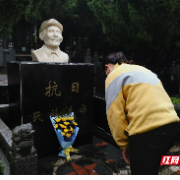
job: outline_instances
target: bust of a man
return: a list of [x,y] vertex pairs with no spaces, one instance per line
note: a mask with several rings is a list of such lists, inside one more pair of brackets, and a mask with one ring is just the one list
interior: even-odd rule
[[63,27],[58,21],[54,19],[49,19],[51,20],[44,21],[41,25],[39,32],[39,37],[43,42],[44,40],[44,45],[39,49],[35,50],[31,52],[31,56],[33,61],[44,62],[68,62],[69,59],[68,54],[60,50],[59,46],[63,39],[62,35]]

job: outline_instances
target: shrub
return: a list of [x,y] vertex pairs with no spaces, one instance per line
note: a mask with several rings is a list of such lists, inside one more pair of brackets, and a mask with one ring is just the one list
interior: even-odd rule
[[[179,98],[171,97],[170,98],[171,100],[174,105],[180,105],[180,99]],[[179,108],[177,109],[175,109],[175,110],[177,114],[179,118],[180,116],[180,112]]]
[[2,163],[0,159],[0,175],[3,175],[4,173],[4,168]]
[[175,104],[180,105],[180,99],[179,98],[171,97],[170,98],[173,104]]

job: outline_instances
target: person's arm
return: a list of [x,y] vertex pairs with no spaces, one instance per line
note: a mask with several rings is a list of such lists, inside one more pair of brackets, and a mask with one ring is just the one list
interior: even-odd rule
[[123,97],[122,88],[121,82],[117,81],[117,78],[114,78],[111,76],[106,78],[106,94],[105,92],[106,99],[106,112],[109,126],[113,137],[118,146],[123,150],[128,148],[129,144],[128,137],[126,130],[128,126],[128,124],[125,118],[126,117],[124,112],[125,106],[125,101]]

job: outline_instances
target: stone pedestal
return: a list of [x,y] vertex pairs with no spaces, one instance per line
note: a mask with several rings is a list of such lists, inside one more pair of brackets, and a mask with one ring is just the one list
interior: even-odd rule
[[93,72],[94,68],[93,64],[57,63],[22,62],[8,62],[8,81],[9,95],[10,109],[9,107],[11,121],[8,125],[11,129],[18,125],[31,122],[35,131],[34,138],[35,149],[37,150],[38,158],[44,157],[54,153],[58,153],[60,146],[49,118],[51,112],[56,109],[61,110],[66,107],[71,107],[77,118],[78,127],[80,128],[79,132],[74,144],[75,147],[93,142],[92,141],[92,133],[93,111]]

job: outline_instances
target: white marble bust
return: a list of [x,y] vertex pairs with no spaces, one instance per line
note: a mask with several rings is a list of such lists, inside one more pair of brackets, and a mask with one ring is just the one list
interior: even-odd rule
[[44,62],[68,62],[69,59],[68,54],[64,53],[66,52],[61,51],[59,46],[63,39],[62,35],[63,27],[58,21],[54,19],[49,19],[51,20],[44,21],[41,25],[39,32],[39,37],[43,42],[44,40],[44,45],[39,49],[35,50],[31,52],[31,56],[33,61]]

